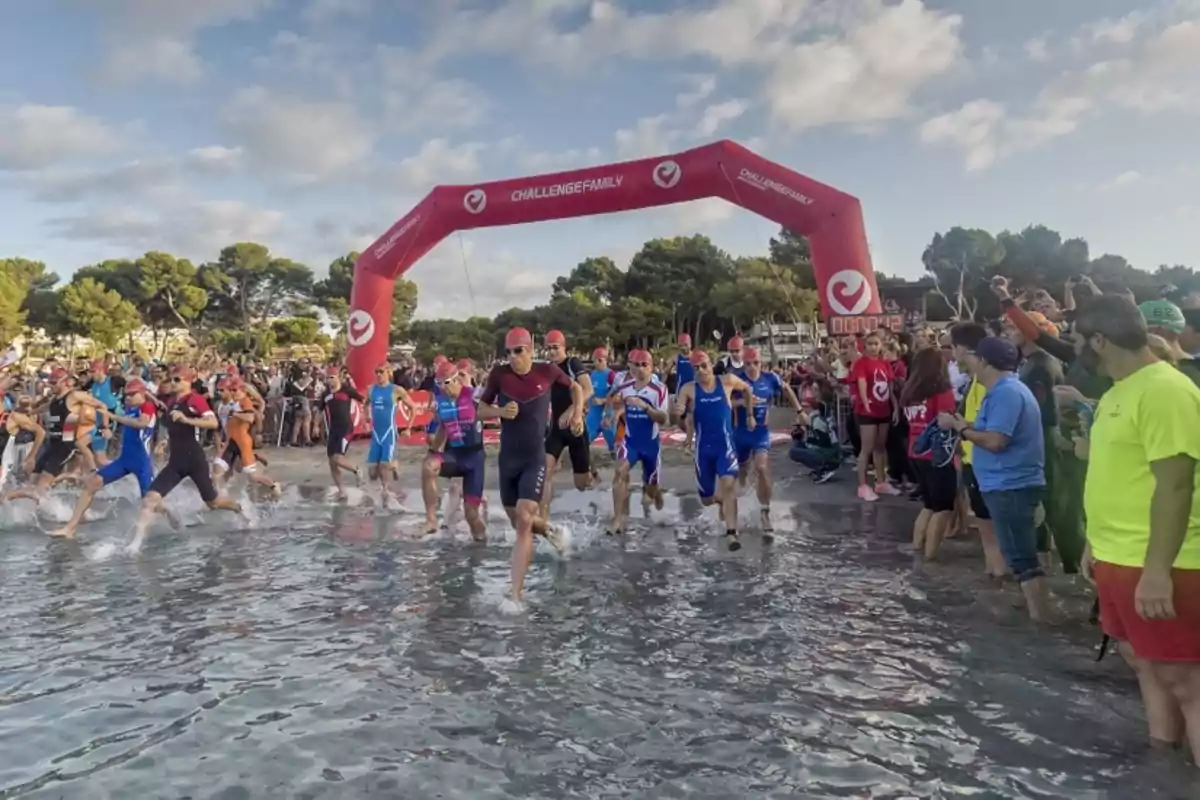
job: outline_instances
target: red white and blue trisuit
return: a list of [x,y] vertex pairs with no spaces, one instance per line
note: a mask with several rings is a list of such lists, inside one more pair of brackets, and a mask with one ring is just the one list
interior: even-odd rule
[[625,376],[613,391],[624,403],[624,430],[617,448],[617,457],[624,460],[632,467],[638,463],[642,465],[643,484],[656,486],[659,482],[661,459],[660,428],[645,408],[630,406],[627,401],[632,398],[640,398],[652,409],[666,414],[668,402],[668,393],[666,385],[653,375],[646,384],[639,388],[634,378]]

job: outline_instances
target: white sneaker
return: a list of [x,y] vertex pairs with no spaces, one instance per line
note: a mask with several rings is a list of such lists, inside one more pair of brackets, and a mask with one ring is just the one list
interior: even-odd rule
[[877,496],[881,495],[896,496],[900,496],[902,493],[900,489],[888,482],[883,482],[875,484],[874,492]]
[[547,529],[545,537],[548,542],[556,551],[561,557],[565,557],[569,548],[570,542],[570,535],[569,530],[561,526],[555,524],[547,523]]
[[868,502],[874,502],[879,499],[877,494],[872,490],[870,486],[864,484],[859,486],[857,493],[858,499]]

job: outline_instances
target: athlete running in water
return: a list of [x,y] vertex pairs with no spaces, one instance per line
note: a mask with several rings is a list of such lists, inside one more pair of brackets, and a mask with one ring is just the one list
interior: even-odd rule
[[[545,435],[546,471],[550,479],[544,482],[540,516],[547,519],[553,492],[553,477],[564,450],[569,452],[575,488],[581,491],[589,487],[598,475],[590,466],[590,440],[586,438],[586,431],[581,419],[577,427],[574,422],[577,408],[586,408],[593,394],[590,378],[579,359],[567,356],[565,338],[561,331],[552,330],[544,337],[550,363],[558,367],[572,381],[571,385],[554,384],[550,389],[551,418],[550,426]],[[582,400],[578,396],[575,386],[580,387]]]
[[427,535],[438,531],[437,515],[440,496],[437,485],[438,477],[462,480],[463,511],[473,538],[476,542],[487,542],[486,529],[480,513],[484,483],[485,458],[482,428],[472,390],[464,382],[458,367],[448,361],[438,367],[435,377],[437,391],[433,411],[438,427],[430,443],[423,471],[422,486],[427,518]]
[[[0,488],[2,488],[9,475],[20,463],[26,475],[33,472],[38,454],[46,437],[45,429],[32,416],[32,398],[23,395],[12,410],[4,413],[0,425]],[[32,435],[31,447],[25,448],[18,442],[22,435]],[[28,451],[22,465],[20,455],[23,449]]]
[[328,372],[328,388],[323,402],[326,419],[327,451],[331,476],[336,488],[338,500],[344,501],[346,497],[341,475],[343,471],[352,473],[360,484],[362,476],[359,468],[351,463],[346,454],[355,431],[353,416],[353,402],[365,402],[364,397],[352,387],[345,383],[338,368],[332,366]]
[[139,550],[155,513],[162,509],[164,498],[185,479],[190,479],[209,508],[226,510],[241,514],[240,504],[218,493],[213,483],[208,461],[201,440],[202,430],[216,430],[218,421],[206,399],[194,391],[192,383],[194,376],[189,369],[178,367],[173,371],[171,382],[174,393],[168,408],[167,430],[169,453],[167,462],[151,483],[144,497],[133,540],[129,548],[133,553]]
[[[139,378],[128,382],[125,387],[125,415],[115,414],[111,419],[122,427],[122,438],[118,458],[102,466],[86,480],[83,491],[77,503],[72,517],[65,526],[49,535],[74,539],[78,527],[96,495],[102,488],[131,475],[137,480],[142,498],[148,493],[153,477],[153,465],[152,450],[154,429],[157,422],[157,407],[150,397],[145,385]],[[171,515],[172,526],[178,527],[178,520]]]
[[[762,370],[759,354],[753,347],[744,350],[744,368],[740,377],[748,384],[754,399],[753,414],[740,404],[734,411],[736,420],[734,438],[739,468],[739,483],[745,487],[752,464],[757,476],[756,491],[760,506],[760,523],[765,542],[771,541],[773,529],[769,508],[772,495],[772,484],[769,465],[770,435],[767,417],[771,401],[782,394],[799,416],[803,413],[800,403],[791,388],[775,373]],[[753,415],[755,426],[751,429],[748,423]]]
[[53,395],[49,401],[46,416],[47,427],[46,432],[47,443],[38,456],[31,474],[32,484],[9,493],[4,499],[8,501],[23,498],[40,502],[46,491],[63,472],[70,461],[79,453],[95,468],[89,450],[76,450],[76,426],[93,424],[95,411],[101,409],[107,414],[101,403],[90,395],[78,389],[76,378],[61,368],[51,374],[50,381],[53,386]]
[[111,376],[103,360],[95,359],[90,364],[90,379],[83,388],[104,405],[109,415],[99,420],[90,435],[90,444],[96,468],[109,463],[108,450],[109,442],[112,437],[111,417],[119,412],[121,405],[120,387],[125,381],[119,376]]
[[615,425],[602,426],[605,416],[612,416],[612,407],[608,400],[610,393],[616,386],[616,373],[609,368],[608,351],[603,347],[597,347],[593,353],[593,368],[590,374],[593,396],[588,406],[586,421],[587,430],[586,434],[589,445],[602,433],[610,454],[615,452]]
[[478,409],[480,419],[500,418],[500,446],[498,461],[499,490],[503,506],[516,531],[517,539],[512,558],[512,599],[519,603],[523,594],[526,573],[534,550],[533,534],[543,535],[560,553],[565,552],[567,543],[563,533],[540,516],[539,506],[546,477],[545,433],[549,419],[551,386],[558,386],[570,391],[573,399],[567,423],[576,430],[583,430],[584,391],[555,364],[533,362],[532,336],[527,329],[515,328],[506,333],[505,345],[509,363],[495,366],[490,372]]
[[644,515],[648,517],[650,504],[661,510],[663,501],[660,483],[660,425],[666,424],[669,418],[667,388],[651,371],[652,356],[644,350],[634,350],[629,355],[629,373],[625,380],[613,389],[615,414],[623,416],[623,434],[617,446],[618,459],[613,485],[614,517],[608,533],[624,534],[629,514],[629,479],[631,466],[641,463],[642,468],[643,493],[642,502]]
[[267,487],[277,500],[282,494],[282,486],[271,478],[257,459],[254,452],[252,430],[257,415],[254,402],[247,393],[245,385],[241,378],[231,376],[222,381],[230,404],[224,426],[226,434],[222,451],[213,464],[217,486],[223,485],[235,470],[244,473],[252,483]]
[[698,491],[703,505],[720,504],[722,517],[726,526],[726,539],[729,551],[738,550],[741,546],[737,531],[737,507],[736,478],[738,471],[731,424],[732,392],[740,391],[750,411],[747,420],[747,430],[756,429],[754,393],[746,382],[730,373],[717,377],[707,354],[701,350],[694,350],[690,360],[696,371],[696,381],[686,385],[680,390],[676,406],[680,415],[691,410],[692,424],[687,433],[686,447],[693,448]]
[[[692,349],[692,340],[689,334],[681,333],[678,338],[679,351],[675,361],[676,385],[675,392],[677,401],[683,386],[695,381],[695,369],[690,360]],[[686,416],[679,416],[677,412],[677,423],[684,430],[685,434],[688,433],[688,421]]]
[[387,509],[392,492],[390,483],[396,452],[397,433],[396,428],[397,403],[405,405],[409,420],[416,416],[416,407],[405,390],[392,382],[392,370],[390,365],[383,364],[375,369],[375,382],[369,389],[368,396],[371,427],[371,439],[366,460],[370,479],[379,481],[381,488],[381,504]]

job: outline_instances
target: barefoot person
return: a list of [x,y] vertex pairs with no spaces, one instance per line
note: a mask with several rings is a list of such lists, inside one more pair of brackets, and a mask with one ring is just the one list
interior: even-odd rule
[[422,487],[427,517],[427,534],[438,531],[437,513],[440,497],[437,482],[438,477],[462,481],[463,512],[474,541],[483,542],[487,539],[485,525],[480,513],[483,494],[485,461],[482,427],[472,391],[466,384],[457,366],[447,361],[439,366],[435,375],[437,392],[433,410],[438,427],[429,446],[430,452],[425,461],[422,478]]
[[660,427],[669,420],[667,388],[651,371],[652,359],[647,351],[638,349],[629,353],[629,370],[625,379],[612,390],[614,414],[623,420],[623,425],[612,425],[623,430],[617,445],[617,461],[613,485],[614,516],[607,533],[620,535],[625,532],[629,514],[630,470],[633,465],[640,464],[642,469],[643,493],[642,502],[644,515],[649,516],[650,504],[661,510],[663,501],[660,479],[661,456]]
[[102,488],[131,475],[137,480],[142,498],[148,493],[153,477],[152,441],[154,428],[157,422],[157,406],[149,399],[147,390],[141,379],[132,379],[125,387],[125,415],[114,414],[111,419],[123,428],[119,455],[116,459],[103,465],[85,480],[83,491],[77,503],[72,517],[65,526],[49,535],[74,539],[78,527],[92,503],[95,496]]
[[[32,480],[31,485],[10,492],[4,499],[8,501],[22,498],[31,499],[38,503],[56,479],[62,475],[68,464],[77,454],[75,435],[78,424],[90,425],[94,419],[94,412],[102,407],[101,403],[90,395],[78,389],[76,378],[61,368],[55,370],[50,376],[53,392],[46,413],[46,445],[37,458],[30,476]],[[90,450],[85,448],[81,451],[92,465]]]
[[[734,409],[736,420],[734,438],[739,468],[739,483],[746,486],[749,470],[753,465],[756,475],[756,492],[760,507],[760,525],[765,541],[772,540],[773,528],[770,512],[773,484],[770,468],[770,433],[767,416],[772,400],[784,396],[798,416],[804,414],[800,403],[793,391],[776,373],[762,370],[760,357],[756,349],[747,347],[744,351],[744,365],[742,376],[749,385],[754,399],[753,413],[742,405]],[[752,416],[754,423],[753,429],[748,425]]]
[[702,350],[693,350],[690,361],[696,371],[696,380],[680,389],[676,407],[679,417],[690,412],[692,422],[687,431],[686,447],[693,448],[698,492],[703,506],[719,504],[726,529],[725,535],[729,551],[738,550],[741,546],[737,531],[737,507],[736,478],[738,470],[731,422],[732,392],[739,391],[748,407],[747,429],[753,431],[757,425],[754,414],[755,397],[748,383],[728,372],[717,378],[707,353]]
[[533,362],[533,341],[528,329],[515,328],[506,333],[505,346],[509,363],[495,366],[491,371],[479,405],[479,419],[500,419],[500,448],[498,458],[498,480],[502,504],[516,531],[517,539],[512,558],[512,599],[519,603],[523,594],[525,578],[534,550],[533,534],[543,535],[560,553],[565,551],[566,543],[561,532],[538,514],[546,473],[545,433],[549,421],[551,386],[569,389],[573,398],[568,425],[578,431],[583,424],[584,400],[581,388],[555,364]]
[[[541,517],[547,518],[553,492],[553,476],[565,450],[569,455],[575,488],[581,491],[592,485],[595,475],[590,463],[591,440],[586,437],[586,426],[581,427],[574,425],[578,407],[586,408],[593,395],[591,379],[579,358],[567,356],[565,337],[561,331],[551,330],[544,339],[550,361],[572,380],[572,386],[555,385],[550,387],[551,421],[545,437],[546,468],[551,480],[545,481],[541,506]],[[583,400],[577,399],[581,391]]]
[[392,382],[392,370],[389,364],[381,364],[375,371],[375,382],[370,388],[368,395],[370,409],[371,439],[366,460],[370,479],[379,481],[381,489],[381,502],[384,508],[388,507],[392,492],[390,481],[396,453],[397,434],[396,427],[396,415],[398,403],[404,405],[409,419],[416,417],[416,407],[405,390]]
[[[2,416],[4,421],[0,425],[0,488],[2,488],[10,474],[20,465],[27,475],[33,472],[38,454],[46,437],[45,429],[32,416],[32,398],[23,396],[18,399],[16,407]],[[24,436],[31,436],[32,440],[30,446],[24,446],[18,442]]]
[[343,379],[340,369],[330,366],[327,381],[327,391],[323,402],[327,436],[327,454],[331,477],[336,488],[338,501],[346,499],[341,473],[348,472],[354,475],[357,482],[361,483],[361,472],[359,467],[350,462],[347,453],[355,432],[354,415],[354,402],[362,403],[366,399]]
[[144,498],[130,551],[139,550],[154,516],[162,507],[164,498],[185,479],[190,479],[208,508],[242,513],[238,503],[218,493],[213,483],[209,465],[201,439],[201,430],[216,430],[218,422],[206,399],[194,391],[192,383],[194,376],[189,369],[177,366],[172,375],[173,398],[168,409],[167,431],[169,454],[167,462],[152,482]]
[[214,464],[220,463],[228,474],[236,470],[245,474],[251,483],[267,487],[277,500],[282,494],[282,486],[270,477],[256,458],[253,446],[252,429],[257,415],[254,402],[247,392],[243,379],[236,377],[229,377],[227,389],[232,405],[225,425],[226,437],[223,452]]

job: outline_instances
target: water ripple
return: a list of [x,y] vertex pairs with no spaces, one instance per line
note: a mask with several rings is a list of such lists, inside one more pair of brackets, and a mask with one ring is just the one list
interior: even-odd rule
[[0,556],[0,797],[246,798],[391,796],[453,798],[764,798],[1039,797],[1175,796],[1177,774],[1146,764],[1135,687],[1117,663],[1090,664],[1088,651],[992,615],[947,579],[915,575],[901,550],[907,519],[817,496],[779,503],[773,513],[782,538],[772,549],[750,534],[741,554],[726,554],[693,497],[670,498],[665,524],[637,523],[625,541],[600,535],[604,499],[565,493],[555,509],[572,526],[579,548],[566,562],[540,550],[530,575],[530,609],[518,617],[500,613],[512,537],[496,519],[487,548],[470,547],[463,530],[422,542],[411,540],[412,519],[330,506],[315,495],[260,512],[252,530],[222,530],[217,519],[154,538],[136,560],[118,552],[135,510],[119,504],[86,530],[86,544],[47,541],[24,517],[7,518]]

